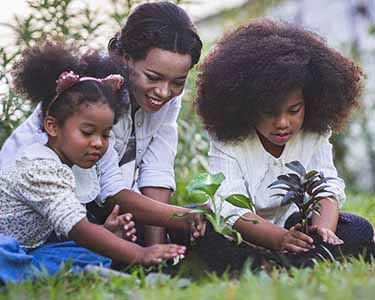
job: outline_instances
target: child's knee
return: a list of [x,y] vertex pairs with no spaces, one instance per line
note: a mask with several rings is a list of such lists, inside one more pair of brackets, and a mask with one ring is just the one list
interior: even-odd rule
[[348,213],[341,213],[340,216],[341,221],[343,221],[349,225],[351,239],[355,239],[360,243],[369,243],[373,242],[374,236],[374,230],[372,224],[366,219],[360,216],[354,214]]

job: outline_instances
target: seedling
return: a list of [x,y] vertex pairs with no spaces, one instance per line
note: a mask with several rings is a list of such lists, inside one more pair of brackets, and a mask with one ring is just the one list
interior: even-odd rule
[[199,203],[208,202],[212,203],[212,208],[210,208],[203,206],[198,207],[185,214],[177,214],[176,217],[185,217],[189,214],[195,213],[199,213],[203,214],[207,221],[211,223],[216,232],[223,235],[231,240],[235,240],[239,245],[243,240],[241,234],[236,230],[230,227],[225,223],[232,217],[237,216],[243,220],[256,224],[257,220],[253,220],[237,214],[233,214],[222,218],[221,213],[224,201],[226,201],[237,207],[253,210],[251,199],[241,194],[234,194],[222,199],[221,197],[219,203],[214,201],[216,192],[225,178],[223,173],[213,174],[203,173],[200,174],[186,187],[190,200],[195,203]]
[[293,203],[298,207],[301,217],[301,223],[303,232],[308,234],[308,218],[310,214],[314,212],[320,216],[321,205],[319,201],[324,198],[335,195],[332,192],[327,190],[328,185],[325,183],[336,178],[331,177],[325,177],[323,173],[315,170],[307,172],[304,166],[298,161],[293,161],[284,165],[296,173],[290,173],[278,176],[276,181],[267,187],[273,189],[280,189],[286,191],[286,193],[277,193],[272,196],[282,196],[281,206]]

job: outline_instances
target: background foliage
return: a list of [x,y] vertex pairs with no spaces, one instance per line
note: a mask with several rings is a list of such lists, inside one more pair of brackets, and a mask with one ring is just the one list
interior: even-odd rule
[[[184,280],[185,273],[168,280],[156,277],[152,281],[145,278],[145,269],[131,270],[131,277],[127,279],[120,277],[103,278],[96,274],[72,275],[63,268],[56,276],[38,279],[34,282],[29,281],[16,285],[9,284],[6,288],[0,288],[0,299],[8,300],[57,299],[161,299],[281,299],[301,300],[322,299],[373,299],[375,291],[375,267],[356,260],[354,263],[334,264],[321,264],[312,270],[273,271],[270,275],[264,272],[253,274],[245,269],[241,277],[235,280],[226,276],[219,278],[214,275],[203,274],[199,271],[190,278],[194,281]],[[48,36],[67,39],[79,44],[83,49],[88,46],[105,48],[106,43],[126,17],[133,6],[143,1],[119,0],[111,0],[108,13],[91,10],[86,6],[76,6],[78,0],[34,0],[28,2],[31,9],[30,14],[24,17],[17,17],[11,25],[1,25],[12,28],[16,42],[9,47],[0,44],[0,146],[15,127],[31,112],[32,108],[25,100],[14,95],[10,87],[9,70],[21,51],[26,47]],[[194,69],[189,76],[179,120],[179,137],[178,154],[175,165],[178,192],[174,198],[175,203],[186,204],[187,194],[185,186],[195,174],[207,170],[207,160],[208,140],[192,107],[196,73]],[[364,216],[375,224],[375,204],[374,197],[361,193],[356,193],[353,189],[348,194],[349,200],[343,209],[352,211]],[[346,149],[343,136],[339,136],[335,141],[341,152],[335,156],[343,166]],[[249,9],[261,15],[261,6],[276,1],[248,1],[259,3]],[[241,7],[241,14],[245,14],[245,7]],[[204,41],[206,52],[209,45]],[[233,10],[226,13],[233,14]],[[375,34],[375,27],[371,31]]]

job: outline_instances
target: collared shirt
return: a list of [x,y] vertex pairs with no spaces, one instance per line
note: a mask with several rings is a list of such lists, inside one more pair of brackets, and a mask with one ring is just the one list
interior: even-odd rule
[[[287,143],[280,157],[276,158],[264,149],[257,135],[237,143],[221,143],[211,138],[209,154],[210,173],[224,172],[225,179],[217,192],[216,202],[232,194],[242,194],[248,197],[251,196],[256,214],[273,223],[282,226],[290,215],[298,209],[295,204],[280,206],[282,197],[271,196],[281,191],[266,188],[280,175],[294,172],[285,166],[286,163],[297,160],[301,162],[307,170],[315,170],[322,171],[325,176],[333,177],[337,179],[328,181],[329,189],[333,193],[341,206],[345,200],[344,187],[344,181],[338,177],[333,161],[332,152],[332,146],[329,141],[329,135],[321,135],[313,133],[307,133],[302,130]],[[243,215],[249,211],[224,202],[222,212],[224,217],[234,214]],[[240,217],[236,216],[231,218],[228,223],[231,227]]]
[[[173,169],[177,146],[177,118],[182,104],[179,96],[166,103],[159,111],[153,113],[145,112],[141,109],[136,112],[134,119],[137,151],[135,168],[130,171],[138,188],[147,187],[162,187],[175,189],[174,173]],[[110,144],[107,151],[94,167],[90,169],[82,169],[76,166],[72,167],[76,182],[76,193],[82,203],[87,203],[96,199],[100,204],[108,197],[114,195],[123,189],[134,187],[125,181],[119,166],[119,157],[123,157],[130,136],[133,122],[130,109],[120,117],[118,122],[113,129]],[[0,152],[0,170],[13,161],[17,152],[34,143],[47,144],[47,134],[42,131],[41,112],[41,105],[39,104],[31,115],[19,126],[14,130],[3,146]]]
[[62,163],[54,151],[42,144],[33,144],[17,154],[17,158],[0,171],[0,234],[12,236],[16,238],[22,247],[34,248],[44,243],[53,231],[58,235],[68,236],[73,226],[86,217],[86,209],[79,201],[75,194],[75,180],[71,169]]

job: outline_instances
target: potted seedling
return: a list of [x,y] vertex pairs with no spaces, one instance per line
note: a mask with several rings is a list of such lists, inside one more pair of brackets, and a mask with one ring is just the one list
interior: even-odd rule
[[224,201],[226,201],[237,207],[253,210],[251,199],[241,194],[234,194],[224,198],[220,198],[218,202],[215,199],[215,195],[221,184],[225,178],[223,173],[214,174],[202,173],[197,176],[186,188],[189,198],[192,203],[199,203],[208,202],[212,203],[212,207],[200,206],[184,214],[177,214],[176,217],[185,217],[189,214],[196,213],[201,213],[212,226],[214,231],[224,236],[230,240],[235,241],[239,244],[243,241],[240,233],[227,225],[227,221],[232,217],[237,216],[243,220],[254,223],[254,224],[258,222],[237,214],[233,214],[222,218],[221,213]]
[[284,193],[277,193],[272,196],[282,196],[281,206],[293,203],[298,207],[301,218],[302,231],[307,234],[309,233],[308,226],[308,216],[312,213],[320,214],[321,206],[319,202],[322,199],[333,195],[333,193],[326,189],[330,186],[325,183],[336,178],[330,177],[325,177],[323,173],[315,170],[312,170],[307,172],[304,166],[298,161],[293,161],[284,165],[295,172],[278,176],[276,181],[267,187],[273,189],[277,189],[285,191]]

